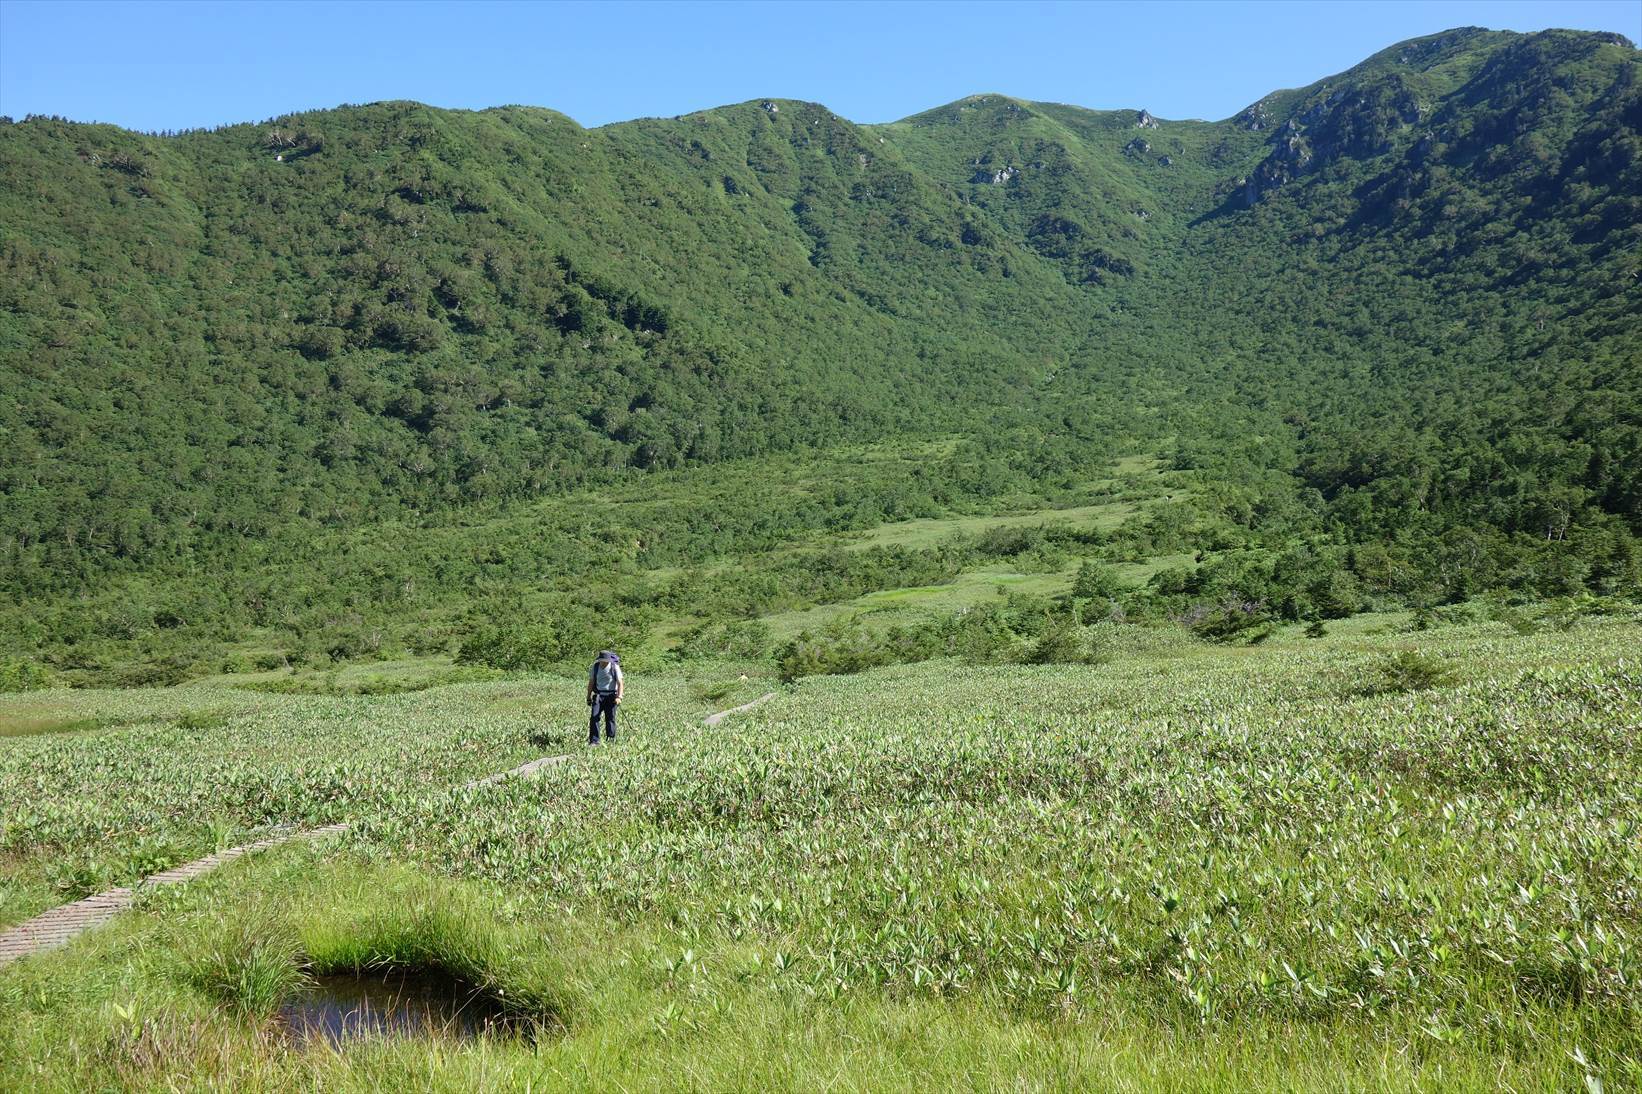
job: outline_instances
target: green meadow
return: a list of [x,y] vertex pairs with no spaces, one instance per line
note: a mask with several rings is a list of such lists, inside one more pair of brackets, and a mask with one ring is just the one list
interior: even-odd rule
[[[21,1089],[209,1087],[699,1089],[979,1087],[1163,1089],[1534,1089],[1642,1082],[1638,894],[1642,889],[1639,622],[1633,611],[1525,634],[1499,621],[1416,629],[1405,617],[1373,617],[1320,639],[1282,632],[1253,647],[1206,643],[1180,628],[1135,628],[1092,665],[997,665],[940,659],[776,686],[719,661],[634,674],[619,746],[585,750],[577,679],[523,675],[389,695],[295,695],[251,690],[228,679],[163,690],[34,693],[0,700],[0,718],[13,727],[64,718],[57,731],[9,737],[0,755],[3,921],[284,826],[354,821],[345,835],[266,851],[181,888],[151,891],[112,924],[0,972],[0,1086]],[[277,1006],[316,974],[387,966],[443,968],[484,986],[533,1024],[530,1039],[369,1039],[301,1049],[280,1031]],[[570,758],[536,777],[462,790],[468,779],[556,751]],[[777,698],[708,730],[702,715],[773,688]]]

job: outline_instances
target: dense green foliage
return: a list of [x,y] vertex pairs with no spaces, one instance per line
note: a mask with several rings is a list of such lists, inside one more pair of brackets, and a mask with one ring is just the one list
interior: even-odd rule
[[937,543],[925,548],[839,551],[837,534],[971,504],[1010,509],[1142,498],[1160,487],[1136,474],[1096,480],[1071,451],[1004,460],[968,444],[794,455],[665,474],[518,507],[466,512],[464,522],[427,527],[395,523],[326,534],[287,549],[264,553],[256,567],[223,574],[142,575],[118,579],[88,595],[46,603],[27,600],[0,606],[0,631],[26,654],[13,662],[22,681],[46,679],[26,655],[42,650],[62,683],[170,684],[196,676],[468,651],[465,660],[507,668],[538,667],[597,629],[592,648],[660,639],[668,628],[712,627],[921,579],[935,581],[998,553],[998,545]]
[[[1636,294],[1642,251],[1642,61],[1617,36],[1558,31],[1521,35],[1465,29],[1401,44],[1326,82],[1268,97],[1232,119],[1208,124],[980,95],[888,126],[854,126],[816,105],[779,100],[585,130],[560,114],[515,106],[468,114],[386,102],[203,132],[145,135],[39,117],[0,124],[0,587],[16,605],[6,651],[102,679],[135,655],[130,683],[196,673],[180,651],[252,639],[344,659],[394,646],[417,613],[438,617],[429,646],[454,649],[477,629],[430,602],[462,585],[514,604],[603,568],[645,571],[738,556],[814,532],[1070,492],[1121,453],[1154,451],[1194,478],[1196,498],[1159,515],[1135,554],[1189,552],[1242,570],[1253,602],[1279,554],[1326,566],[1280,614],[1337,615],[1378,594],[1428,606],[1498,587],[1551,596],[1634,592],[1642,562],[1642,388]],[[688,466],[738,459],[752,482],[805,479],[802,504],[766,521],[721,519]],[[858,484],[840,444],[906,446],[951,436],[974,438],[947,461]],[[692,514],[608,515],[597,498],[688,497]],[[710,622],[746,612],[658,609],[631,589],[630,635],[665,617]],[[566,636],[587,609],[562,608],[550,625]],[[477,545],[481,526],[511,542]]]

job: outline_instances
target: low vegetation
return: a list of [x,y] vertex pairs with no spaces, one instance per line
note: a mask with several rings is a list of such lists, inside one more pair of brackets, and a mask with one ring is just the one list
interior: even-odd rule
[[[627,741],[521,781],[454,789],[470,773],[506,766],[544,722],[573,741],[581,719],[573,680],[474,682],[403,697],[232,697],[225,687],[82,695],[80,701],[150,708],[170,728],[182,695],[233,713],[212,732],[247,757],[228,771],[206,751],[179,757],[169,729],[125,728],[132,802],[83,801],[102,764],[93,739],[26,739],[0,770],[8,833],[106,853],[144,828],[187,839],[221,811],[225,787],[289,787],[244,821],[355,819],[342,842],[288,849],[167,893],[61,954],[27,961],[1,975],[0,1083],[129,1086],[252,1081],[356,1087],[391,1082],[797,1088],[830,1083],[1004,1085],[1055,1074],[1071,1085],[1293,1087],[1630,1085],[1638,1081],[1639,885],[1638,620],[1631,611],[1523,635],[1504,623],[1344,622],[1318,640],[1290,628],[1255,646],[1206,642],[1184,629],[1128,628],[1144,642],[1106,644],[1100,665],[970,664],[949,658],[802,681],[776,700],[706,731],[698,715],[738,686],[724,661],[635,678]],[[299,1051],[268,1031],[268,1003],[304,973],[386,964],[447,967],[544,1017],[551,1032],[532,1043],[385,1043]],[[48,1047],[67,1035],[89,1050],[42,1070]],[[399,772],[369,773],[365,760],[394,758]]]

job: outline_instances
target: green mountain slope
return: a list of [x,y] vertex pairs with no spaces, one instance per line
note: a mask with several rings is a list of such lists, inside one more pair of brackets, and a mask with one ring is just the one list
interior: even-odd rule
[[511,106],[471,114],[386,102],[203,132],[151,136],[40,117],[0,124],[0,581],[19,595],[56,597],[96,587],[109,573],[232,567],[250,544],[392,519],[450,521],[460,506],[525,499],[633,472],[849,443],[965,434],[1018,453],[1056,435],[1098,456],[1151,447],[1220,484],[1214,503],[1252,536],[1321,535],[1341,541],[1580,540],[1576,586],[1642,531],[1642,391],[1637,313],[1642,259],[1642,96],[1637,50],[1618,36],[1559,31],[1522,35],[1465,29],[1404,43],[1311,87],[1274,93],[1224,122],[1175,121],[983,94],[886,126],[857,126],[816,105],[778,99],[588,130],[552,111]]
[[[275,494],[291,509],[272,518],[359,521],[394,503],[418,507],[543,490],[607,465],[663,466],[866,436],[940,418],[977,397],[976,377],[1009,377],[1012,346],[1076,308],[1050,274],[1015,256],[1009,279],[987,270],[1011,264],[1011,243],[961,251],[962,208],[880,148],[865,167],[861,133],[818,108],[792,104],[781,119],[753,106],[681,122],[589,132],[542,110],[503,110],[468,116],[391,103],[215,133],[156,140],[99,128],[36,122],[6,127],[6,361],[21,419],[9,434],[8,466],[40,467],[38,511],[61,514],[66,493],[114,462],[159,460],[142,470],[174,479],[150,504],[208,514],[230,533],[257,528],[257,514]],[[126,555],[164,548],[175,528],[167,521],[155,537],[89,526],[85,534]],[[245,514],[223,513],[222,449]],[[53,425],[62,419],[85,431],[71,443]],[[895,309],[917,305],[919,323],[899,322]]]

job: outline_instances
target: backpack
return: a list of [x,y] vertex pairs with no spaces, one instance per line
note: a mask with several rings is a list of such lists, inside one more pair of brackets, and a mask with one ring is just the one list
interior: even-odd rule
[[618,660],[602,656],[592,665],[592,671],[594,690],[602,694],[615,694],[619,689]]

